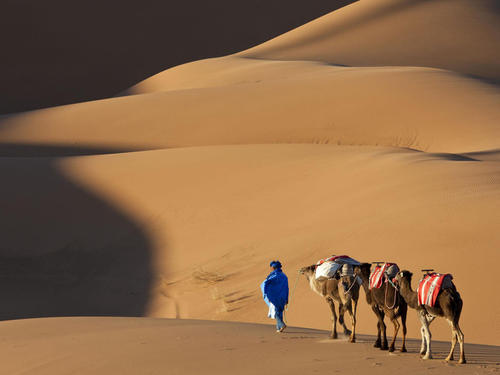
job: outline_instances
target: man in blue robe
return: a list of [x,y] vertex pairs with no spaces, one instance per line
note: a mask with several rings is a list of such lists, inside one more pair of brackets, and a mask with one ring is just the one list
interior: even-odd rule
[[264,300],[269,307],[268,317],[276,319],[277,332],[283,332],[286,326],[283,320],[283,312],[285,307],[288,303],[288,297],[289,293],[288,280],[287,276],[282,271],[282,264],[278,261],[272,261],[270,264],[272,271],[267,277],[261,285]]

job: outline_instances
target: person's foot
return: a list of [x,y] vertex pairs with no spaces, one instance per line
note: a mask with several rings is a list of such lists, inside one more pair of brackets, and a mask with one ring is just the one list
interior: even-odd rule
[[280,333],[284,331],[287,327],[288,326],[284,325],[278,330],[279,333],[280,331]]

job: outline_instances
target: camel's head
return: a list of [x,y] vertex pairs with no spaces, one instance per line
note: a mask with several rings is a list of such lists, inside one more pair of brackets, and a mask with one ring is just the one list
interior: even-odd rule
[[314,274],[316,269],[317,265],[310,265],[312,266],[301,267],[303,268],[299,269],[299,273],[304,275],[307,277],[308,277]]
[[371,264],[367,263],[363,263],[358,266],[356,266],[354,267],[355,273],[362,276],[366,278],[368,278],[370,277],[371,269]]
[[409,271],[408,270],[405,270],[398,272],[395,278],[398,283],[401,283],[402,280],[404,280],[411,284],[411,279],[413,274]]

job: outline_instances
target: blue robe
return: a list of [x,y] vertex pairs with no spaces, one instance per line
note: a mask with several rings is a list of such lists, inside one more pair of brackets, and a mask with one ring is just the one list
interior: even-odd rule
[[285,306],[288,302],[289,289],[288,284],[288,280],[287,276],[283,273],[281,269],[274,269],[268,276],[261,285],[261,290],[263,294],[264,301],[269,305],[272,304],[276,310],[283,311]]

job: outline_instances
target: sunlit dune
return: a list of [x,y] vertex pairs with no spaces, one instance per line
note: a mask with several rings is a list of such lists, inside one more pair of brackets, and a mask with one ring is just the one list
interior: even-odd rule
[[[500,6],[492,0],[360,0],[253,47],[225,57],[215,51],[178,62],[194,60],[162,71],[163,66],[107,95],[105,99],[77,103],[79,96],[63,105],[0,116],[0,228],[1,319],[10,320],[0,325],[0,351],[7,359],[1,365],[10,373],[42,374],[91,373],[98,374],[157,373],[311,373],[325,369],[342,373],[489,373],[499,370],[500,304],[495,288],[500,239]],[[449,349],[450,329],[445,319],[436,319],[431,328],[435,344],[435,361],[418,360],[420,325],[414,309],[408,311],[409,354],[387,354],[371,347],[378,323],[362,291],[358,311],[358,343],[326,339],[331,325],[329,309],[322,298],[312,292],[298,270],[332,254],[347,254],[363,262],[390,261],[412,272],[414,289],[424,268],[451,274],[464,303],[460,323],[464,332],[469,365],[440,364]],[[269,271],[269,260],[281,260],[293,291],[286,317],[289,328],[279,335],[270,324],[259,286]],[[91,84],[98,78],[89,70],[89,85],[98,97],[107,83]],[[116,79],[125,82],[134,71],[116,67]],[[171,59],[152,62],[153,57],[144,56],[148,66],[170,65]],[[227,38],[241,41],[226,28]],[[157,47],[178,56],[159,42]],[[206,33],[194,23],[193,32]],[[52,317],[17,321],[13,319]]]

